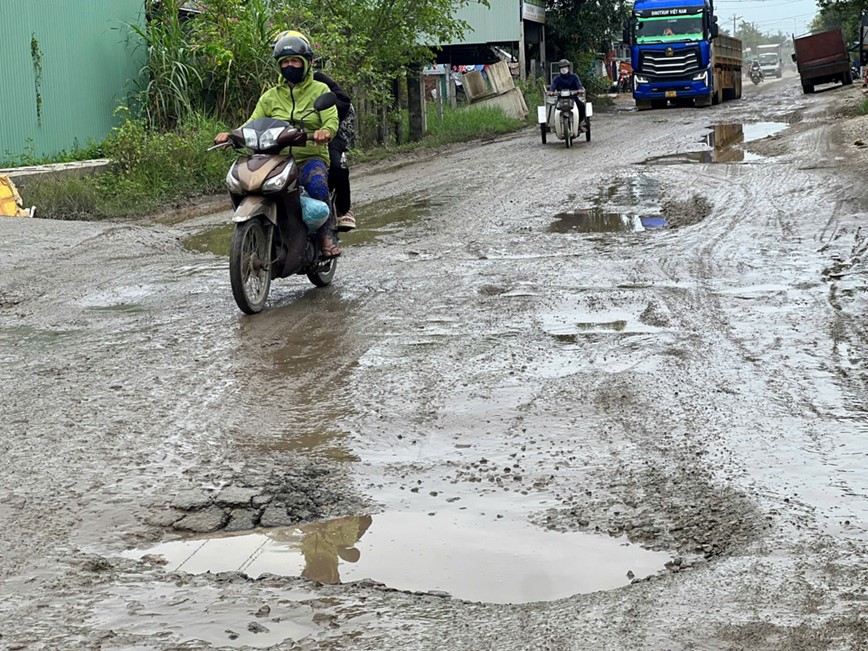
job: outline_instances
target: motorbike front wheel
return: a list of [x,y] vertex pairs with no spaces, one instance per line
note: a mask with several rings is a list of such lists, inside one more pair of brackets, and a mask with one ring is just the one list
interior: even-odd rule
[[591,141],[591,123],[589,118],[586,118],[585,123],[586,133],[585,131],[586,137],[586,141],[589,142]]
[[541,136],[542,144],[545,145],[547,141],[547,131],[548,127],[546,123],[542,123],[541,125],[540,123]]
[[230,249],[230,279],[233,296],[239,308],[248,315],[260,312],[264,307],[270,287],[271,275],[271,224],[260,218],[254,218],[247,221],[236,224],[232,234]]
[[562,118],[562,129],[565,136],[565,142],[567,149],[571,148],[572,144],[572,135],[571,120],[567,115]]

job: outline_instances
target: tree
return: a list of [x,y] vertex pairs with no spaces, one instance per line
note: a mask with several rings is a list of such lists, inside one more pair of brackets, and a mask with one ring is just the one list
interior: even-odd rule
[[833,28],[840,28],[844,31],[845,37],[848,42],[858,41],[860,32],[861,16],[863,12],[868,11],[868,0],[816,0],[820,10],[811,25],[812,30],[820,31]]
[[630,4],[622,0],[547,0],[546,12],[547,30],[549,37],[549,47],[558,59],[561,54],[575,61],[583,54],[609,50],[612,42],[620,39],[623,22],[629,15]]

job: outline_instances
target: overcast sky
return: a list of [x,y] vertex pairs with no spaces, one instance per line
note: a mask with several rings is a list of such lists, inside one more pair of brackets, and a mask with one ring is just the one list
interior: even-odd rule
[[719,19],[719,23],[731,32],[733,23],[733,16],[737,16],[739,25],[742,21],[754,24],[763,33],[774,33],[780,31],[790,36],[794,32],[798,35],[808,31],[808,27],[817,10],[816,0],[714,0],[715,9]]

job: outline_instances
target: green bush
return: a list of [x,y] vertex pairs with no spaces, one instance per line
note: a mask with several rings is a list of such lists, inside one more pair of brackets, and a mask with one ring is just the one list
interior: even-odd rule
[[232,154],[226,151],[206,151],[217,132],[226,130],[226,126],[218,121],[199,117],[187,118],[174,130],[163,133],[149,131],[145,120],[131,117],[126,111],[126,119],[120,127],[115,128],[103,144],[104,153],[114,161],[111,171],[94,177],[76,178],[58,178],[25,184],[20,191],[26,206],[35,205],[41,217],[61,219],[95,219],[149,214],[167,204],[193,196],[223,191],[225,176]]

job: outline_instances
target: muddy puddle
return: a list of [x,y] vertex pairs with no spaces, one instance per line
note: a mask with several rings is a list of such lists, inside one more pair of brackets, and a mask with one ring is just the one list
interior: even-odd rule
[[[405,195],[352,208],[358,225],[353,231],[340,234],[341,243],[351,245],[369,244],[435,215],[437,211],[454,198],[446,194],[435,193],[428,195]],[[197,233],[184,239],[182,243],[190,251],[205,252],[228,257],[230,249],[230,242],[234,224],[230,223]]]
[[735,123],[712,125],[700,142],[710,148],[705,150],[664,155],[649,158],[639,164],[722,163],[736,163],[758,161],[765,157],[745,150],[742,145],[778,134],[789,126],[785,123],[771,122],[759,122],[757,123]]
[[557,233],[601,233],[638,232],[668,228],[669,224],[654,201],[660,191],[657,182],[643,175],[637,175],[610,185],[602,189],[592,200],[593,206],[559,213],[554,216],[554,221],[548,226],[548,232]]
[[166,570],[192,573],[240,571],[254,578],[264,573],[299,577],[330,584],[370,579],[399,590],[446,593],[458,599],[495,603],[521,603],[553,600],[577,594],[617,588],[662,570],[670,557],[599,533],[559,533],[545,530],[527,523],[460,510],[433,513],[401,512],[349,517],[293,527],[258,530],[252,533],[184,539],[124,553],[130,559],[148,555],[164,557]]
[[598,208],[591,208],[556,214],[554,223],[549,226],[548,231],[555,233],[602,233],[625,232],[639,232],[664,228],[667,226],[666,219],[659,215],[641,215],[618,212],[611,212]]

